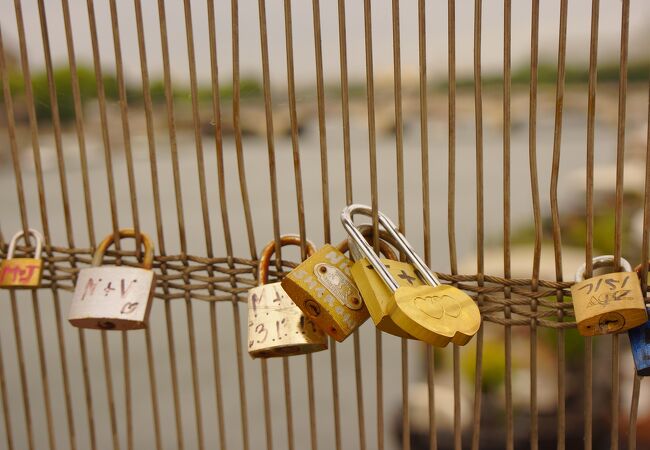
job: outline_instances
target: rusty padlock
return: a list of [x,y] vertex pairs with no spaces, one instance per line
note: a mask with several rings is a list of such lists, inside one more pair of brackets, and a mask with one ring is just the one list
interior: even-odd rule
[[350,269],[353,262],[334,246],[328,244],[307,259],[288,274],[282,281],[282,286],[290,297],[306,316],[313,320],[319,328],[338,341],[341,342],[363,323],[370,316],[362,300],[361,294],[351,278]]
[[[114,242],[114,234],[108,235],[100,244],[93,255],[92,267],[80,269],[70,309],[68,320],[73,325],[80,328],[112,330],[130,330],[146,328],[155,286],[155,275],[153,271],[153,245],[147,234],[141,233],[139,237],[144,247],[143,267],[101,266],[106,249]],[[133,229],[121,229],[118,233],[120,239],[137,237]]]
[[388,217],[378,211],[379,223],[394,240],[399,251],[404,253],[408,261],[412,264],[426,284],[419,286],[402,286],[365,240],[353,223],[352,214],[357,213],[372,217],[372,208],[357,204],[348,206],[342,211],[341,220],[346,231],[357,246],[362,255],[372,265],[374,270],[393,294],[393,300],[385,307],[393,322],[407,334],[435,346],[446,346],[450,341],[459,345],[465,345],[480,328],[481,322],[480,311],[472,299],[460,289],[447,285],[441,285],[438,279],[417,254],[406,239]]
[[[344,241],[347,245],[340,245],[339,249],[343,252],[349,247],[354,264],[351,269],[351,275],[361,294],[364,302],[376,327],[382,331],[399,337],[414,338],[395,323],[389,314],[388,307],[394,302],[393,294],[375,271],[373,267],[363,255],[358,245],[354,242],[354,238],[350,236]],[[418,276],[414,267],[410,263],[398,261],[396,255],[388,244],[397,245],[385,230],[380,229],[380,254],[386,257],[380,259],[401,286],[420,286],[424,284]],[[372,234],[372,226],[366,224],[356,227],[367,240]]]
[[[650,375],[650,321],[646,321],[645,323],[628,331],[629,338],[637,375],[642,376],[646,376]],[[640,276],[642,275],[642,265],[640,265],[635,268],[635,272]]]
[[[571,286],[571,290],[578,331],[584,336],[591,336],[622,332],[638,326],[646,322],[648,317],[637,274],[633,272],[630,263],[620,257],[620,262],[623,272],[607,273],[584,280],[586,263],[577,270],[575,278],[576,283]],[[593,268],[613,267],[614,262],[614,255],[605,255],[593,258]]]
[[[254,358],[260,357],[264,358],[304,354],[328,349],[327,337],[293,302],[282,287],[280,282],[267,284],[270,259],[275,251],[275,242],[271,241],[262,251],[259,261],[258,270],[259,286],[249,290],[248,297],[248,352]],[[295,235],[283,235],[280,240],[282,245],[301,245],[300,237]],[[316,249],[308,240],[306,243],[308,255],[312,255]]]
[[[30,228],[26,237],[24,231],[20,231],[13,236],[10,242],[6,258],[0,265],[0,287],[20,289],[25,288],[37,288],[41,280],[43,262],[41,258],[43,241],[43,237],[39,231]],[[29,244],[29,236],[33,237],[35,241],[35,251],[34,258],[15,258],[14,255],[17,242],[19,238],[24,237],[27,244]]]

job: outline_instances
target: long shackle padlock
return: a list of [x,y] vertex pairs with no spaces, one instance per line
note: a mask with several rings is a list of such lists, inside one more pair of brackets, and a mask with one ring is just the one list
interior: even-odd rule
[[102,266],[104,255],[109,246],[114,243],[114,234],[108,235],[100,244],[93,255],[92,266],[80,270],[69,313],[69,320],[72,325],[81,328],[112,330],[130,330],[146,328],[155,286],[155,275],[153,271],[153,245],[149,237],[142,232],[138,237],[133,229],[123,229],[118,232],[119,239],[139,237],[144,247],[144,253],[142,267]]
[[[394,303],[394,294],[386,285],[362,253],[352,237],[347,237],[344,248],[349,247],[350,254],[355,262],[351,269],[352,277],[363,298],[372,319],[378,329],[387,333],[400,337],[414,339],[411,335],[401,328],[392,320],[389,311]],[[399,246],[387,231],[382,228],[379,232],[379,253],[385,257],[379,259],[386,267],[400,286],[420,286],[424,284],[420,279],[413,265],[407,262],[398,261],[397,255],[393,251],[389,243],[395,247]],[[369,224],[358,225],[357,228],[367,241],[373,236],[373,227]]]
[[[249,290],[248,297],[248,352],[254,358],[260,357],[264,358],[304,354],[320,351],[328,348],[327,337],[293,302],[282,287],[280,282],[268,284],[268,273],[271,257],[275,252],[275,241],[271,241],[262,251],[258,265],[258,273],[259,285]],[[302,242],[298,235],[283,235],[280,239],[281,246],[290,245],[300,246]],[[313,243],[306,241],[307,255],[311,256],[315,251]]]
[[418,339],[436,346],[446,346],[450,341],[460,345],[466,344],[478,330],[481,324],[480,311],[472,299],[459,289],[448,285],[442,285],[390,219],[381,212],[377,212],[379,223],[395,241],[398,249],[415,268],[427,285],[412,287],[401,286],[382,262],[354,224],[352,215],[360,214],[372,217],[373,210],[366,205],[354,204],[345,208],[341,214],[341,221],[346,231],[362,254],[372,266],[382,280],[394,295],[395,302],[389,306],[390,317],[402,330]]
[[[578,330],[582,336],[591,336],[622,332],[641,325],[647,321],[647,314],[637,274],[633,272],[630,263],[621,257],[620,264],[623,272],[606,273],[585,280],[586,263],[577,269],[575,279],[576,283],[571,288],[574,309]],[[615,258],[611,255],[604,255],[593,258],[593,268],[613,267]]]
[[[34,229],[30,228],[26,237],[24,231],[20,231],[13,236],[9,245],[6,259],[0,265],[0,287],[7,288],[16,288],[21,289],[38,287],[40,284],[42,273],[43,262],[41,258],[42,254],[43,238],[42,234]],[[29,244],[29,236],[33,237],[35,241],[35,245],[34,258],[14,258],[15,248],[19,238],[24,237],[27,244]]]

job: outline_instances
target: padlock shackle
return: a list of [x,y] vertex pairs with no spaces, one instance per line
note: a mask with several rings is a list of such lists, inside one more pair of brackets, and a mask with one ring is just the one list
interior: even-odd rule
[[[361,214],[369,217],[373,216],[371,207],[359,204],[352,204],[343,209],[341,216],[341,221],[346,231],[356,245],[364,256],[371,264],[388,287],[394,292],[399,288],[399,284],[380,260],[370,245],[364,238],[358,228],[354,225],[353,214]],[[408,262],[410,262],[419,272],[426,283],[432,286],[439,286],[440,282],[431,270],[414,250],[406,238],[401,234],[396,226],[389,218],[379,211],[377,213],[379,222],[382,226],[395,241],[397,250],[404,253]]]
[[[33,236],[36,242],[35,245],[35,250],[34,259],[41,259],[42,253],[43,240],[44,240],[43,236],[40,232],[32,228],[28,228],[28,236]],[[18,239],[25,236],[25,234],[24,230],[21,230],[14,235],[11,240],[8,248],[7,255],[7,259],[12,259],[14,256],[15,249]],[[29,246],[29,238],[25,237],[25,241]]]
[[[603,255],[592,258],[592,265],[593,269],[596,269],[604,267],[612,267],[615,260],[615,257],[612,255]],[[585,280],[586,264],[587,263],[583,263],[576,272],[575,279],[576,282],[581,282]],[[621,257],[620,260],[620,266],[623,272],[632,272],[632,268],[630,263],[625,259]]]
[[[395,247],[396,243],[389,234],[383,229],[379,231],[380,241],[379,243],[380,247],[380,254],[384,255],[385,258],[393,260],[397,260],[397,256],[391,247],[391,245]],[[350,250],[353,260],[358,260],[354,256],[354,244],[350,246],[350,239],[346,238],[339,243],[336,247],[342,254]],[[366,240],[372,235],[373,231],[372,226],[368,224],[364,224],[357,227]]]
[[[267,284],[269,268],[271,257],[275,252],[276,249],[275,244],[275,240],[268,243],[262,250],[258,264],[258,274],[259,286]],[[301,246],[303,241],[301,239],[299,235],[291,234],[287,234],[280,237],[280,246],[282,247],[290,245]],[[305,240],[307,253],[307,257],[311,256],[317,251],[314,245],[310,240]]]
[[[142,266],[142,268],[149,270],[153,269],[153,257],[154,249],[153,244],[148,235],[144,233],[140,233],[139,236],[144,246],[145,251]],[[96,267],[101,266],[105,253],[109,246],[113,244],[115,239],[115,234],[112,233],[107,235],[105,239],[101,241],[98,247],[96,249],[91,264]],[[130,229],[120,229],[117,234],[120,240],[126,238],[137,238],[136,230]]]

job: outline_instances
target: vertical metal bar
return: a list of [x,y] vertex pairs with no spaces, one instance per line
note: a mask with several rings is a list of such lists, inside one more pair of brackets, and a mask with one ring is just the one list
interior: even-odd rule
[[[586,210],[585,277],[592,277],[593,239],[594,218],[593,213],[594,148],[596,100],[598,43],[598,36],[600,0],[592,0],[590,43],[589,78],[588,83],[587,141],[586,150]],[[585,373],[584,392],[584,450],[592,450],[593,412],[592,408],[593,400],[593,371],[592,338],[588,336],[585,340],[585,354],[584,369]]]
[[[555,263],[556,281],[563,282],[562,251],[562,246],[558,199],[558,185],[560,165],[563,112],[565,85],[568,0],[562,0],[560,7],[560,19],[558,61],[558,71],[556,93],[556,104],[553,149],[553,159],[551,177],[550,195],[551,211],[553,226],[553,236]],[[558,450],[565,450],[566,418],[565,397],[566,393],[565,378],[566,365],[565,354],[565,331],[561,327],[557,332],[558,369],[557,380],[558,385],[557,398],[557,428],[556,434]],[[564,295],[562,290],[556,290],[557,303],[563,303]],[[558,322],[563,322],[564,318],[563,308],[558,308]]]
[[[266,124],[267,147],[268,153],[270,183],[271,187],[271,198],[273,222],[273,231],[275,243],[276,265],[279,272],[281,268],[281,256],[279,210],[276,163],[274,139],[272,103],[270,81],[267,30],[266,9],[265,0],[259,0],[258,3],[263,75],[264,97]],[[286,357],[283,357],[283,368],[285,399],[285,403],[288,446],[290,449],[294,449],[293,421],[291,399],[290,371]],[[300,252],[304,252],[303,248]]]
[[[160,26],[161,47],[163,60],[163,76],[167,115],[167,120],[172,161],[172,168],[176,205],[177,219],[181,253],[185,256],[187,247],[180,176],[180,170],[175,123],[174,103],[171,82],[171,76],[166,14],[164,0],[158,0],[158,15]],[[167,328],[168,345],[174,405],[177,440],[178,449],[184,448],[183,430],[178,383],[177,365],[170,300],[165,299],[165,312]]]
[[[538,182],[537,161],[537,96],[538,74],[537,76],[539,45],[539,0],[532,0],[531,37],[530,88],[529,127],[529,161],[535,236],[531,289],[533,293],[537,291],[539,278],[542,234],[541,214]],[[537,309],[537,300],[534,296],[531,300],[531,312],[533,316],[530,325],[530,417],[531,439],[531,450],[538,450],[538,413],[537,390],[537,322],[535,316]]]
[[[317,94],[320,152],[322,198],[324,241],[331,242],[329,177],[325,109],[325,101],[323,73],[322,42],[320,7],[320,0],[312,0],[312,9],[314,37]],[[341,429],[339,389],[338,370],[336,348],[336,341],[330,337],[330,365],[332,380],[333,411],[335,446],[337,450],[341,450]]]
[[[233,116],[233,124],[240,188],[248,237],[250,254],[252,259],[257,259],[254,230],[252,219],[251,208],[249,199],[243,155],[242,134],[240,122],[240,65],[239,60],[240,56],[239,47],[239,13],[238,0],[231,0],[231,22],[232,66],[233,102],[232,106]],[[242,384],[243,376],[243,367],[240,363],[239,371],[240,387],[240,397],[245,401],[242,401],[242,411],[244,450],[248,450],[248,438],[247,411],[245,399],[245,389]],[[237,342],[241,342],[238,337]]]
[[[342,118],[343,126],[342,130],[343,134],[343,145],[345,168],[346,203],[351,204],[353,200],[353,193],[351,163],[350,142],[349,91],[347,51],[345,0],[338,0],[338,20],[339,42],[340,75],[341,83],[341,96]],[[360,438],[362,442],[361,448],[365,449],[365,428],[361,419],[360,422]],[[362,409],[363,404],[360,403]]]
[[[350,205],[353,201],[352,168],[350,141],[349,89],[348,74],[345,0],[338,0],[339,59],[340,63],[341,96],[342,118],[343,150],[344,155],[345,169],[344,177],[345,181],[346,203]],[[358,423],[359,449],[366,450],[365,412],[363,398],[363,385],[362,368],[360,356],[361,349],[359,331],[355,330],[353,334],[355,379]]]
[[[8,399],[4,367],[4,362],[2,354],[2,349],[0,344],[0,395],[2,399],[2,403],[3,419],[5,431],[5,437],[7,446],[7,450],[14,450],[13,439],[13,432],[11,422],[10,408]],[[2,53],[2,49],[0,47],[0,53]],[[1,59],[4,56],[0,56]]]
[[112,369],[111,368],[110,352],[107,333],[105,330],[101,330],[101,340],[105,375],[107,396],[110,418],[110,427],[112,439],[112,446],[114,450],[120,450],[119,435],[114,400],[115,399],[114,392],[113,382],[111,374]]
[[[481,45],[482,39],[482,0],[475,0],[474,11],[474,87],[476,142],[476,188],[477,224],[477,261],[478,287],[481,288],[484,284],[484,209],[483,178],[483,128],[482,105],[481,59],[482,51]],[[476,338],[477,345],[476,350],[476,361],[474,403],[472,435],[472,450],[478,450],[480,442],[481,408],[482,402],[482,375],[483,343],[483,326],[478,331]],[[482,305],[483,297],[479,292],[478,303]]]
[[129,352],[128,335],[127,331],[121,331],[122,343],[123,364],[124,376],[125,403],[126,431],[126,440],[128,449],[134,449],[133,438],[133,416],[131,394],[131,376]]
[[21,390],[24,408],[24,415],[28,448],[31,450],[35,449],[30,399],[27,381],[27,375],[25,365],[25,360],[20,329],[20,320],[15,293],[12,289],[10,292],[10,297],[15,340],[19,371],[21,383]]
[[[402,103],[401,64],[399,0],[392,0],[392,35],[393,57],[394,109],[395,119],[397,194],[399,228],[401,232],[405,234],[404,173],[403,124]],[[403,337],[401,341],[402,363],[402,449],[410,450],[410,426],[408,392],[409,375],[408,364],[408,340]]]
[[[614,253],[614,266],[619,266],[622,249],[622,235],[624,184],[625,129],[626,117],[627,81],[630,2],[629,0],[622,0],[622,14],[619,71],[620,69],[619,84],[617,138],[616,165],[616,187]],[[615,333],[612,337],[612,364],[611,371],[612,379],[611,420],[611,435],[610,446],[612,450],[618,450],[619,446],[620,389],[620,376],[619,335]]]
[[[306,259],[306,236],[305,213],[303,193],[302,176],[298,135],[298,125],[296,107],[293,43],[291,1],[285,0],[284,5],[285,27],[285,41],[288,82],[288,93],[291,133],[292,150],[298,219],[299,232],[301,240],[301,259]],[[309,414],[311,445],[313,450],[317,449],[317,432],[316,411],[314,399],[313,364],[312,355],[306,355]],[[287,363],[287,374],[289,373]]]
[[[322,203],[323,215],[324,237],[325,242],[331,242],[330,216],[329,183],[327,148],[324,87],[323,72],[322,46],[320,8],[320,0],[312,0],[312,10],[314,35],[317,98],[318,118],[320,151],[321,176],[322,188]],[[336,429],[335,432],[340,434],[340,430]],[[338,416],[338,410],[333,413]]]
[[[69,5],[68,0],[61,0],[65,29],[66,42],[68,57],[68,63],[70,68],[72,93],[74,105],[75,119],[75,127],[78,141],[85,211],[88,236],[90,245],[94,247],[96,243],[92,207],[92,193],[89,180],[87,156],[85,142],[83,112],[79,81],[77,70]],[[96,450],[96,434],[94,420],[92,394],[90,383],[88,367],[88,360],[85,343],[84,330],[78,329],[78,336],[82,366],[82,370],[89,434],[90,446],[91,450]]]
[[260,362],[260,366],[262,375],[263,401],[264,409],[265,426],[266,438],[266,446],[267,450],[273,450],[272,423],[272,416],[270,406],[270,395],[268,373],[268,365],[266,359],[262,359]]
[[[419,97],[421,165],[423,224],[424,260],[428,267],[431,263],[430,221],[429,170],[428,125],[427,71],[426,56],[426,6],[424,0],[418,0],[418,15]],[[426,355],[429,425],[429,450],[437,450],[437,438],[435,416],[435,401],[434,388],[435,384],[434,347],[427,345]]]
[[[104,155],[107,178],[112,227],[115,238],[115,246],[119,250],[118,228],[119,230],[118,215],[112,162],[110,138],[108,131],[108,125],[103,77],[102,73],[94,8],[94,0],[87,0],[87,8],[93,54],[93,60],[96,82],[104,151]],[[119,439],[112,378],[110,367],[109,349],[106,332],[102,330],[101,335],[108,401],[111,431],[114,449],[119,449]]]
[[[140,0],[134,0],[134,4],[140,61],[142,88],[144,102],[145,118],[152,185],[154,210],[159,254],[165,255],[165,246],[161,210],[157,164],[152,107],[144,33],[143,26],[142,9]],[[145,334],[151,400],[155,441],[157,450],[162,449],[162,442],[158,399],[157,394],[157,384],[152,342],[150,329],[146,329]],[[161,273],[166,274],[166,265],[161,263]],[[169,294],[169,290],[165,284],[163,290],[165,294]]]
[[[213,250],[205,173],[205,168],[202,141],[200,117],[198,107],[198,94],[193,25],[191,13],[191,6],[189,0],[185,0],[184,5],[186,36],[189,65],[193,124],[200,194],[201,206],[204,229],[206,250],[209,257],[213,257]],[[188,312],[188,330],[190,337],[190,354],[192,365],[192,373],[198,444],[200,449],[204,448],[201,401],[196,352],[194,323],[192,314],[191,301],[188,294],[186,301]],[[215,292],[210,283],[208,290],[211,295]],[[211,268],[208,268],[208,273],[211,277],[213,273]]]
[[[113,44],[115,56],[121,121],[128,180],[133,227],[136,233],[135,242],[136,255],[139,259],[141,253],[141,242],[137,198],[137,190],[135,181],[128,114],[128,108],[122,61],[118,15],[115,0],[109,0],[113,35]],[[132,406],[129,349],[127,332],[123,330],[122,335],[125,398],[126,440],[128,449],[133,449],[133,410]]]
[[[374,242],[375,249],[378,250],[378,191],[377,168],[376,137],[375,114],[373,60],[372,29],[372,21],[371,0],[364,0],[364,29],[366,76],[366,89],[368,113],[368,130],[369,146],[371,202],[373,214],[372,218]],[[376,387],[377,407],[377,449],[383,450],[384,446],[383,391],[383,360],[381,331],[375,330],[376,350],[376,375],[377,383]]]
[[[511,86],[512,82],[511,71],[512,18],[512,5],[511,0],[504,0],[504,61],[503,69],[504,73],[503,88],[503,178],[503,234],[504,256],[504,278],[511,279]],[[505,449],[514,450],[514,420],[512,390],[512,326],[507,322],[504,327],[505,365],[505,378],[504,382],[506,415],[505,438]],[[511,309],[508,303],[511,298],[511,288],[505,287],[504,294],[506,304],[504,308],[504,317],[506,321],[511,320]]]
[[[69,5],[68,0],[61,0],[61,5],[64,19],[66,43],[68,56],[68,63],[71,75],[71,83],[75,117],[75,125],[78,143],[83,187],[87,229],[90,244],[93,248],[95,245],[94,225],[92,209],[92,198],[88,172],[88,166],[84,130],[83,110],[76,61]],[[94,423],[90,428],[91,433],[94,437]]]
[[[225,173],[223,157],[222,126],[220,104],[216,34],[214,0],[207,0],[211,66],[212,96],[213,117],[215,125],[215,146],[217,166],[219,197],[224,238],[229,268],[234,270],[232,242],[227,206]],[[216,303],[210,302],[210,316],[213,356],[213,367],[215,382],[215,396],[219,434],[220,448],[225,449],[227,445],[224,414],[218,336],[216,310]],[[230,279],[231,287],[236,289],[237,283],[235,276],[231,274]],[[237,295],[232,295],[232,300],[237,302]]]
[[628,442],[628,450],[636,450],[637,446],[636,438],[637,434],[637,429],[636,431],[637,423],[638,411],[640,396],[640,391],[641,377],[635,374],[633,381],[633,387],[629,421]]
[[[251,258],[257,259],[254,235],[251,217],[245,171],[240,123],[240,80],[239,57],[239,33],[238,0],[231,0],[231,24],[233,87],[233,122],[240,188],[246,221]],[[235,327],[235,343],[236,347],[240,405],[240,412],[242,427],[242,450],[249,450],[248,421],[246,391],[244,380],[244,369],[242,356],[243,352],[242,347],[240,316],[237,298],[233,296],[232,303]]]
[[286,410],[287,442],[287,446],[289,450],[293,450],[295,448],[293,426],[293,411],[291,397],[291,385],[290,370],[287,357],[282,357],[282,364],[284,380],[285,406]]
[[[455,225],[456,196],[455,192],[456,184],[456,40],[456,25],[455,0],[448,0],[448,16],[447,20],[448,28],[448,149],[448,187],[447,204],[448,226],[448,238],[450,269],[452,275],[458,274]],[[454,450],[462,450],[462,444],[460,385],[460,354],[458,346],[454,344],[453,351],[454,426]]]

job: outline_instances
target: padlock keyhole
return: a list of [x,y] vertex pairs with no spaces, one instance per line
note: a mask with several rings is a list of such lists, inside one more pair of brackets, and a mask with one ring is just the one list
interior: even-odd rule
[[116,326],[114,322],[110,321],[102,321],[98,323],[98,324],[100,328],[106,330],[110,330],[115,329]]

